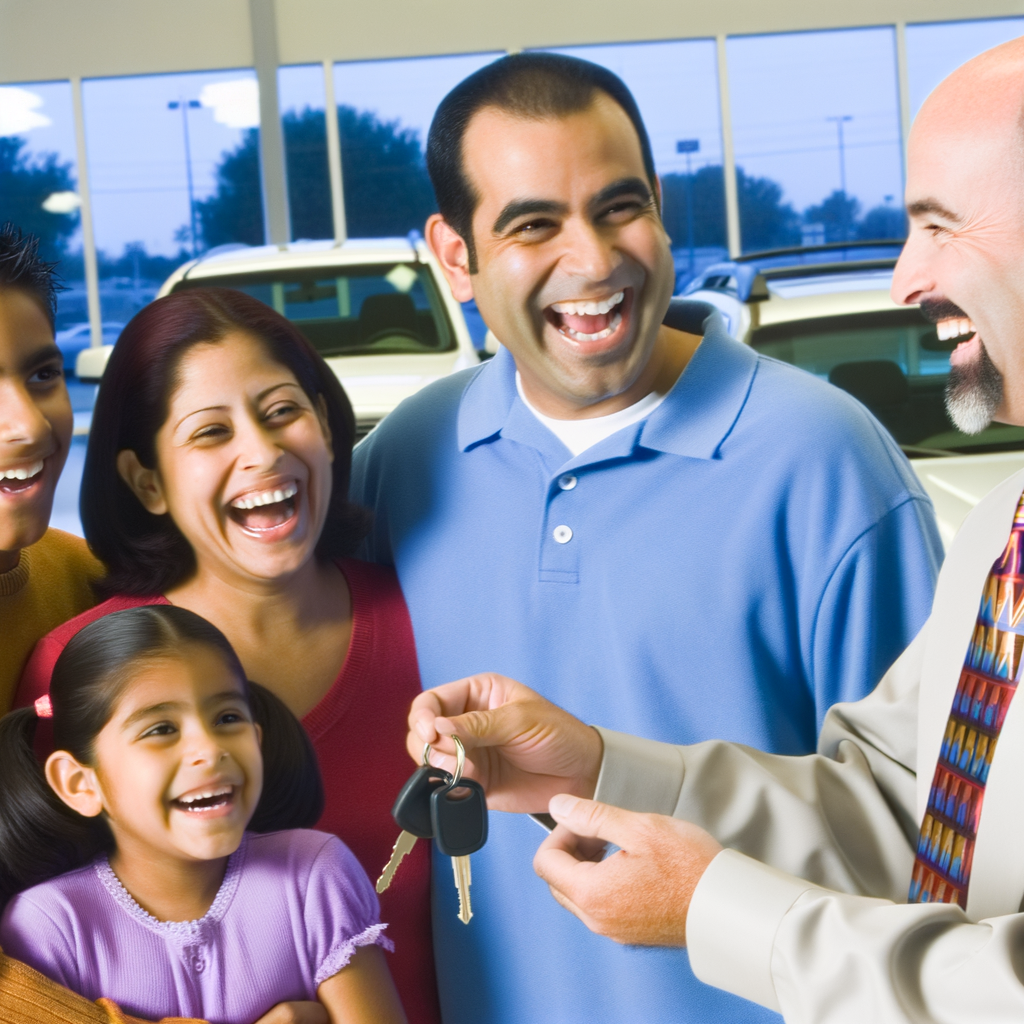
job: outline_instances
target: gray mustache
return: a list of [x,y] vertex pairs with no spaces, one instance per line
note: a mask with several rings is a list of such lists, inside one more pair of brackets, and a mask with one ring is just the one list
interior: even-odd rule
[[944,300],[925,300],[920,303],[920,309],[925,318],[934,324],[944,320],[953,318],[970,319],[967,313],[951,301],[943,299]]

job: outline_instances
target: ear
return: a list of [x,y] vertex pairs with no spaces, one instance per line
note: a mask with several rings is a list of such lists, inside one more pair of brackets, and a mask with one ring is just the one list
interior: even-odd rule
[[97,817],[103,810],[103,799],[95,771],[87,766],[83,765],[67,751],[60,750],[52,752],[46,762],[44,771],[47,782],[61,800],[73,810],[85,817]]
[[261,726],[258,722],[254,722],[254,727],[258,744],[262,750],[263,736],[263,730]]
[[332,463],[334,459],[333,439],[329,424],[328,414],[326,400],[322,394],[318,394],[315,405],[315,409]]
[[118,453],[116,463],[117,472],[148,512],[155,515],[163,515],[169,511],[158,470],[144,467],[133,450],[125,449]]
[[473,298],[472,282],[468,267],[469,255],[465,241],[444,219],[440,214],[433,214],[427,221],[425,227],[425,239],[431,251],[437,259],[457,301],[464,302]]
[[663,213],[663,191],[661,175],[656,173],[654,181],[656,202],[659,213]]

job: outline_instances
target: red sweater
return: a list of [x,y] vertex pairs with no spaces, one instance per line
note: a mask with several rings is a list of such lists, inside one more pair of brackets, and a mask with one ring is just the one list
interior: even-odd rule
[[[411,623],[394,571],[355,560],[339,561],[351,591],[353,623],[350,648],[337,680],[320,702],[302,720],[317,752],[326,795],[325,811],[317,827],[339,836],[354,853],[374,882],[389,858],[399,831],[390,815],[391,804],[414,768],[405,750],[407,708],[421,689]],[[430,914],[430,843],[420,840],[406,858],[388,890],[381,895],[381,913],[396,947],[389,964],[410,1024],[440,1024],[440,1015],[433,959]],[[26,706],[48,691],[52,668],[68,640],[84,626],[110,612],[148,604],[167,604],[166,598],[114,597],[66,622],[38,642],[24,670],[14,706]]]

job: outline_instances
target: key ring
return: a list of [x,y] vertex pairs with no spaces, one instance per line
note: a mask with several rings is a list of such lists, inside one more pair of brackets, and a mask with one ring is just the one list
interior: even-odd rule
[[[461,741],[457,736],[453,735],[452,738],[456,747],[456,767],[454,776],[449,774],[450,780],[446,787],[447,790],[455,788],[461,780],[464,771],[465,755],[465,749]],[[424,745],[423,760],[424,766],[428,767],[432,767],[429,758],[431,751],[431,746],[429,743]]]

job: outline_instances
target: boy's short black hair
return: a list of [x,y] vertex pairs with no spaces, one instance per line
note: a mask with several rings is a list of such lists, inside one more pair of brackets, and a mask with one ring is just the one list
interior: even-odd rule
[[28,294],[36,300],[48,318],[51,328],[55,328],[56,298],[60,285],[56,272],[57,262],[44,260],[39,254],[39,237],[24,233],[10,221],[0,225],[0,288],[16,288]]
[[483,67],[453,88],[439,104],[429,129],[426,159],[440,214],[467,244],[470,274],[476,272],[476,256],[472,233],[472,218],[479,200],[465,172],[462,148],[464,134],[473,115],[485,107],[494,107],[527,119],[542,119],[565,116],[588,109],[598,91],[607,95],[625,111],[637,133],[645,170],[653,193],[657,196],[657,178],[649,138],[634,97],[620,78],[602,66],[570,56],[541,52],[512,54]]

